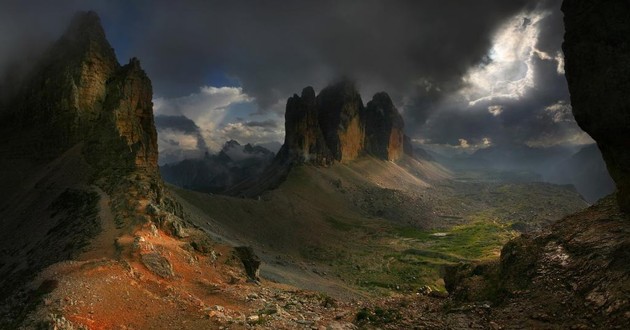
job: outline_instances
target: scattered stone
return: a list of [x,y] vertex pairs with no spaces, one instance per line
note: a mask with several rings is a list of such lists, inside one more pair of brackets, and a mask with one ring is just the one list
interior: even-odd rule
[[422,286],[418,291],[420,293],[424,295],[428,295],[432,293],[433,291],[429,286],[425,285],[426,286]]
[[340,322],[334,321],[332,322],[326,326],[326,330],[355,330],[359,328],[355,325],[351,323],[345,322]]
[[189,236],[182,224],[182,222],[178,221],[174,221],[172,224],[172,230],[174,235],[180,238],[185,238]]
[[150,203],[146,207],[146,213],[149,215],[156,215],[160,212],[159,211],[158,207]]
[[154,237],[158,237],[159,235],[159,233],[157,228],[154,223],[150,223],[149,228],[149,230],[152,236]]
[[259,268],[261,263],[260,258],[256,255],[251,247],[242,246],[240,247],[236,247],[235,250],[237,255],[242,262],[244,266],[249,279],[255,282],[259,282],[260,278],[259,277]]
[[156,252],[152,252],[150,253],[146,253],[141,256],[142,263],[151,271],[157,275],[164,278],[170,278],[174,276],[174,272],[171,264],[167,259]]

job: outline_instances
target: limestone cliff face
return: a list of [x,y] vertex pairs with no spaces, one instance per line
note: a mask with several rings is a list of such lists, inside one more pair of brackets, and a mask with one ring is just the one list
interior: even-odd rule
[[628,19],[630,4],[626,1],[606,1],[564,0],[562,7],[566,31],[563,49],[566,58],[565,69],[570,92],[573,113],[579,126],[595,139],[601,151],[611,176],[617,185],[618,192],[617,196],[620,207],[626,212],[630,212],[630,100],[628,96],[630,91],[630,25]]
[[140,66],[139,60],[132,58],[128,65],[122,67],[117,74],[108,85],[107,111],[111,111],[114,117],[116,129],[127,145],[135,155],[134,164],[137,168],[141,168],[150,171],[155,171],[158,159],[157,134],[154,123],[152,108],[152,89],[151,82]]
[[327,165],[335,161],[346,163],[355,159],[363,154],[370,154],[384,160],[398,160],[404,155],[404,122],[388,95],[384,92],[376,94],[371,102],[365,107],[354,84],[348,81],[343,81],[323,89],[316,98],[312,87],[305,88],[300,96],[295,95],[288,100],[285,117],[285,142],[277,157],[289,159],[293,162],[301,163],[305,162],[320,165]]
[[287,152],[291,153],[291,157],[301,162],[309,162],[319,164],[329,164],[333,159],[331,153],[327,146],[321,129],[319,123],[315,92],[312,87],[307,87],[303,89],[301,96],[295,95],[288,99],[286,108],[285,119],[285,137],[284,148]]
[[85,143],[84,153],[88,161],[98,170],[112,169],[140,169],[157,174],[157,134],[153,124],[151,83],[142,69],[137,59],[133,59],[125,66],[120,65],[111,46],[108,42],[98,17],[94,12],[77,13],[64,34],[43,56],[10,104],[9,114],[17,120],[17,130],[32,131],[31,136],[38,142],[25,141],[25,149],[35,157],[53,158],[77,143]]
[[402,157],[403,153],[404,135],[404,122],[387,93],[383,92],[374,95],[373,99],[367,104],[366,113],[366,149],[371,153],[383,159],[392,160],[396,160]]
[[347,162],[357,158],[364,148],[364,107],[360,96],[353,83],[347,81],[343,81],[334,85],[324,88],[317,97],[317,102],[319,123],[326,143],[330,150],[334,159],[341,162]]

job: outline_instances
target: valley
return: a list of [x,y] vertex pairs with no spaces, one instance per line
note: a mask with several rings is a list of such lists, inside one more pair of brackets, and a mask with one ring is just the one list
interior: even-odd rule
[[199,193],[171,187],[181,204],[194,206],[190,218],[198,226],[214,233],[221,227],[222,236],[228,241],[253,246],[264,262],[261,269],[264,278],[324,292],[341,298],[346,294],[339,288],[347,288],[349,297],[356,291],[375,296],[397,293],[414,294],[426,286],[436,291],[445,291],[441,270],[446,265],[498,258],[501,248],[507,241],[523,232],[533,231],[588,206],[573,189],[542,183],[513,183],[474,181],[461,181],[436,163],[405,158],[405,165],[424,176],[418,177],[398,164],[365,157],[347,165],[338,164],[328,167],[301,166],[293,169],[285,181],[278,188],[253,199],[247,199]]

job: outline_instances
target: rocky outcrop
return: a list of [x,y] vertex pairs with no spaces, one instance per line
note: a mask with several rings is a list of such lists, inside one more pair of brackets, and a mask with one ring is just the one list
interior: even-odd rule
[[448,268],[444,278],[446,286],[454,302],[467,304],[471,302],[490,301],[494,302],[493,317],[502,324],[520,324],[525,328],[593,328],[604,329],[625,328],[630,322],[630,305],[627,288],[630,284],[630,249],[629,232],[627,217],[621,215],[619,208],[613,197],[609,196],[601,200],[595,205],[578,213],[568,216],[552,225],[549,229],[529,235],[524,235],[509,242],[502,248],[500,261],[473,265],[463,264]]
[[345,80],[324,88],[317,97],[312,87],[305,87],[301,96],[295,95],[288,99],[285,116],[285,142],[278,156],[282,162],[309,163],[320,165],[328,165],[335,161],[346,163],[355,159],[363,154],[369,154],[384,160],[398,160],[406,154],[412,155],[411,148],[405,154],[404,122],[388,95],[383,92],[377,93],[365,108],[354,83]]
[[317,102],[319,125],[322,131],[326,144],[330,150],[334,160],[342,162],[347,162],[357,158],[364,149],[364,141],[365,137],[364,126],[364,108],[362,100],[354,84],[348,81],[343,81],[336,84],[324,88],[317,97]]
[[61,38],[43,55],[13,99],[8,102],[9,106],[4,115],[11,118],[12,129],[16,132],[34,132],[37,143],[25,138],[22,148],[33,157],[51,159],[78,143],[85,143],[84,153],[89,163],[99,171],[112,168],[144,171],[153,174],[157,174],[157,134],[153,123],[151,82],[141,68],[138,60],[134,58],[125,66],[119,65],[113,49],[107,40],[99,18],[95,12],[82,12],[75,15],[72,22]]
[[303,89],[301,96],[295,95],[288,99],[285,114],[285,140],[283,148],[289,153],[290,158],[294,158],[299,162],[308,162],[318,164],[328,164],[332,162],[333,158],[324,138],[322,129],[319,124],[319,120],[315,92],[313,88],[309,86]]
[[374,95],[372,100],[368,102],[365,115],[366,146],[366,150],[370,153],[380,158],[388,160],[396,160],[402,157],[404,150],[404,122],[387,93],[381,92]]
[[627,94],[630,89],[630,26],[627,19],[630,12],[630,3],[622,1],[605,1],[565,0],[562,6],[566,31],[563,46],[565,57],[565,70],[571,96],[571,102],[574,116],[580,127],[595,139],[601,151],[611,176],[617,185],[617,196],[620,207],[626,212],[630,212],[630,99]]

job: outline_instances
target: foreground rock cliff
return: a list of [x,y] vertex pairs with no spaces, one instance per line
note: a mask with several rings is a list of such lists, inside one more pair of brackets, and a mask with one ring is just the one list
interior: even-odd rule
[[562,9],[565,14],[565,39],[563,46],[566,60],[565,69],[571,95],[571,102],[574,116],[580,127],[595,139],[606,162],[610,174],[617,186],[617,199],[622,210],[630,213],[630,100],[629,96],[630,88],[630,27],[628,20],[630,5],[627,1],[590,1],[570,0],[563,3]]
[[155,175],[157,168],[157,142],[152,111],[152,93],[151,82],[141,68],[138,60],[133,58],[124,66],[119,65],[111,45],[107,41],[99,20],[95,13],[89,12],[75,17],[63,36],[58,40],[36,65],[25,82],[2,115],[10,120],[3,121],[10,124],[9,131],[30,131],[32,139],[40,139],[41,143],[33,145],[29,139],[23,142],[24,151],[43,159],[51,159],[78,143],[84,142],[88,162],[100,169],[115,167],[122,169],[135,170],[142,169],[146,174]]
[[[199,302],[182,299],[190,296],[189,283],[219,283],[246,281],[244,268],[237,263],[225,266],[226,260],[237,258],[230,247],[213,245],[206,234],[187,225],[182,206],[172,200],[164,189],[158,170],[157,138],[152,109],[152,84],[135,57],[125,65],[120,65],[95,12],[83,12],[76,15],[65,32],[34,65],[19,85],[13,86],[14,93],[0,103],[0,125],[4,135],[0,143],[0,196],[0,294],[0,329],[45,327],[71,329],[78,325],[91,328],[111,328],[116,325],[128,324],[135,328],[166,328],[171,326],[160,323],[158,315],[167,315],[172,320],[198,318]],[[176,278],[181,285],[168,291],[174,303],[183,308],[169,312],[171,302],[157,297],[165,297],[168,283]],[[208,319],[193,327],[209,328],[213,321]]]

